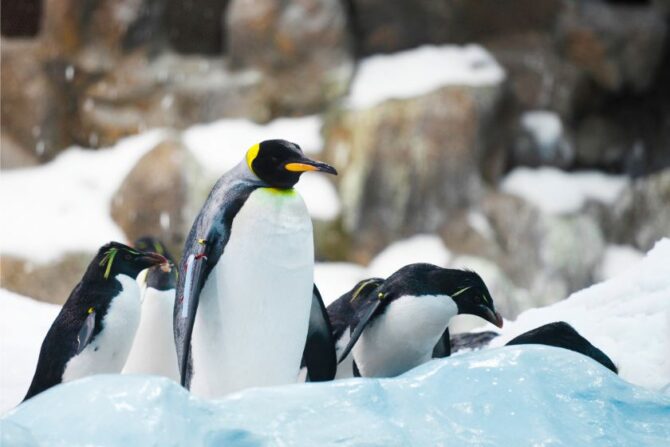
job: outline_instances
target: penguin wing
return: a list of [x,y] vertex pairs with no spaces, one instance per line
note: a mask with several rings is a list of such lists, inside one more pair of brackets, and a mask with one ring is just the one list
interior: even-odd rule
[[340,355],[338,363],[342,362],[348,355],[355,344],[362,334],[367,325],[378,315],[382,312],[386,304],[386,300],[377,299],[371,292],[355,311],[355,315],[354,320],[351,326],[353,328],[349,342]]
[[76,354],[80,354],[88,344],[91,340],[95,329],[96,312],[94,310],[89,313],[84,322],[77,335]]
[[451,344],[450,335],[448,327],[447,327],[433,349],[432,358],[442,358],[450,356],[451,352]]
[[173,327],[182,387],[189,388],[191,376],[191,339],[201,291],[209,274],[221,257],[230,236],[233,219],[249,196],[260,185],[229,176],[235,172],[231,171],[219,180],[213,189],[193,225],[185,244],[177,287],[173,318]]
[[308,381],[325,381],[332,380],[335,376],[337,368],[337,360],[333,335],[329,317],[324,304],[320,292],[315,284],[313,290],[308,332],[304,350],[302,363],[307,367]]

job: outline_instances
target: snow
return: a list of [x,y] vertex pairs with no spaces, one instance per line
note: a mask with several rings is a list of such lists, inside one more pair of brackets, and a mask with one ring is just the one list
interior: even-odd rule
[[320,291],[325,304],[327,306],[345,293],[352,289],[355,284],[360,281],[369,277],[365,268],[357,264],[349,263],[315,263],[315,283],[318,287]]
[[143,155],[161,141],[165,133],[161,131],[152,131],[140,135],[123,139],[111,148],[93,151],[75,147],[66,150],[50,163],[36,167],[6,171],[0,177],[0,208],[3,212],[2,230],[0,234],[0,244],[3,254],[15,255],[39,262],[47,262],[57,258],[63,253],[75,251],[94,252],[103,244],[112,240],[124,241],[126,236],[110,217],[109,207],[112,196],[131,169]]
[[0,364],[0,414],[13,407],[22,400],[28,388],[34,372],[43,339],[60,309],[60,306],[38,302],[0,288]]
[[439,236],[427,234],[421,234],[391,244],[375,257],[368,267],[368,276],[373,277],[388,277],[396,271],[406,265],[414,263],[429,263],[445,267],[451,258],[451,254],[445,246]]
[[609,175],[597,172],[580,172],[568,173],[555,168],[543,167],[535,169],[521,167],[513,170],[504,178],[500,186],[502,191],[520,197],[536,206],[544,212],[551,214],[569,214],[579,211],[589,199],[607,204],[613,203],[619,196],[628,183],[627,179],[623,176]]
[[629,382],[655,389],[661,389],[670,385],[670,300],[670,239],[666,238],[658,242],[642,261],[632,265],[616,277],[575,293],[561,302],[542,308],[529,310],[520,314],[515,322],[505,322],[501,337],[492,340],[491,346],[500,346],[519,334],[547,323],[562,320],[570,324],[594,345],[605,352],[618,367],[620,376]]
[[[322,124],[321,116],[316,115],[297,118],[279,118],[267,124],[258,124],[245,119],[225,119],[213,123],[193,126],[185,131],[182,136],[184,143],[212,178],[217,178],[240,162],[250,147],[263,140],[280,138],[294,142],[300,145],[304,152],[314,154],[321,153],[323,142],[320,132]],[[334,186],[325,174],[309,173],[302,176],[296,188],[305,201],[312,217],[321,220],[333,220],[339,215],[341,207],[338,195]]]
[[524,130],[531,134],[540,147],[545,150],[554,147],[562,136],[563,128],[560,117],[554,112],[542,110],[535,110],[523,113],[521,120],[521,125]]
[[594,446],[630,445],[665,446],[670,435],[670,395],[648,390],[629,384],[587,357],[562,349],[540,346],[515,346],[476,352],[430,362],[398,378],[390,379],[351,379],[333,382],[248,390],[221,400],[208,401],[195,398],[169,379],[146,376],[96,376],[58,386],[23,404],[2,420],[2,444],[64,446],[105,445],[109,446],[142,445],[321,446],[355,446],[366,445],[403,446],[453,445]]
[[346,102],[350,108],[368,108],[390,99],[401,99],[419,96],[447,85],[481,86],[494,85],[504,81],[505,71],[488,52],[480,46],[472,44],[464,46],[445,45],[439,46],[426,45],[418,48],[386,55],[376,55],[363,59],[360,63]]
[[601,264],[596,273],[598,280],[605,280],[610,279],[626,272],[632,266],[639,262],[644,256],[644,254],[631,246],[623,245],[608,245],[605,250]]

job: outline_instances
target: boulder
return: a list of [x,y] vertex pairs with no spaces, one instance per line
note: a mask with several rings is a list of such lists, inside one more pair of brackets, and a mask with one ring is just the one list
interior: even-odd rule
[[560,46],[565,57],[585,72],[601,87],[610,91],[618,91],[627,87],[637,91],[643,91],[648,88],[663,54],[667,27],[663,17],[652,7],[633,5],[612,5],[602,2],[580,2],[572,5],[561,17],[557,32]]
[[186,236],[207,192],[205,187],[199,180],[197,163],[178,140],[166,140],[142,157],[121,184],[111,201],[111,214],[113,219],[123,230],[128,240],[135,240],[141,236],[150,235],[157,237],[167,245],[169,251],[178,259]]
[[368,108],[343,110],[328,119],[325,127],[326,141],[325,158],[336,166],[340,174],[337,178],[343,209],[343,230],[352,237],[352,258],[364,262],[390,242],[416,233],[433,232],[451,220],[458,210],[476,202],[481,196],[482,181],[479,169],[486,152],[485,140],[500,96],[500,85],[474,86],[447,86],[421,96],[399,100],[390,100]]
[[6,132],[2,132],[0,135],[0,170],[20,168],[33,166],[38,164],[39,160],[35,153],[21,146]]
[[20,294],[42,301],[57,304],[63,304],[82,277],[95,253],[68,253],[50,262],[38,263],[17,257],[5,255],[0,256],[0,281],[2,287]]
[[227,49],[232,69],[254,69],[263,74],[262,89],[265,101],[276,116],[317,113],[327,104],[340,97],[346,92],[353,70],[353,59],[351,53],[345,13],[342,3],[326,0],[303,0],[295,3],[277,0],[232,0],[227,15]]

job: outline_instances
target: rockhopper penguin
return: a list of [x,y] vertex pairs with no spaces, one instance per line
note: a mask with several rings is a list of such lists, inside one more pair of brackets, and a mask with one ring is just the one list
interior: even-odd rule
[[314,254],[312,223],[303,200],[293,188],[303,172],[314,171],[337,174],[332,166],[306,158],[298,145],[284,140],[267,140],[251,147],[242,161],[218,180],[197,217],[187,238],[180,267],[174,313],[174,330],[182,384],[200,396],[215,397],[249,387],[296,383],[303,353],[311,380],[325,380],[335,376],[336,360],[325,309],[313,284]]
[[81,280],[74,289],[50,328],[42,344],[34,377],[24,400],[60,383],[95,374],[110,373],[120,373],[125,363],[140,319],[140,294],[136,278],[143,269],[158,265],[168,265],[164,257],[154,253],[144,253],[117,242],[112,242],[100,248]]
[[141,310],[141,317],[131,350],[123,370],[124,373],[161,375],[170,378],[175,381],[179,381],[178,365],[173,332],[173,314],[177,277],[177,272],[172,258],[165,247],[158,239],[151,237],[143,237],[134,242],[134,247],[143,251],[155,252],[167,258],[170,262],[169,268],[162,266],[155,266],[141,272],[137,279],[139,285],[142,305]]
[[[378,278],[363,281],[328,307],[328,311],[340,361],[346,359],[351,351],[353,355],[355,372],[365,377],[392,377],[403,373],[435,357],[440,357],[441,344],[449,342],[447,327],[451,318],[458,314],[470,314],[478,316],[501,328],[503,321],[501,316],[496,312],[493,301],[484,282],[474,271],[447,269],[429,264],[412,264],[402,268],[385,280]],[[442,339],[446,332],[446,341]]]

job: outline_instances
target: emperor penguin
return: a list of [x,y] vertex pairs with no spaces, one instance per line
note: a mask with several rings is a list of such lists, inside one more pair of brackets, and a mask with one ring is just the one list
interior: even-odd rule
[[340,363],[349,361],[349,353],[353,358],[353,375],[367,377],[394,377],[434,358],[446,356],[450,353],[448,326],[451,319],[458,314],[469,314],[476,315],[501,328],[504,320],[495,309],[491,296],[483,280],[474,272],[466,270],[448,269],[429,264],[418,263],[405,266],[385,280],[378,278],[363,281],[328,307],[328,311]]
[[175,381],[179,381],[179,375],[177,358],[173,332],[173,314],[177,277],[177,272],[174,266],[173,259],[165,247],[158,239],[151,237],[142,237],[134,242],[134,247],[143,251],[156,252],[169,260],[170,264],[152,267],[141,272],[137,279],[140,288],[141,304],[141,316],[132,347],[122,373],[162,375]]
[[158,254],[141,252],[118,242],[111,242],[101,247],[88,267],[82,279],[73,290],[43,340],[35,373],[24,400],[28,399],[49,388],[61,383],[95,374],[120,373],[127,359],[140,319],[140,293],[136,278],[143,269],[167,263],[167,259]]
[[203,397],[217,397],[249,387],[296,383],[302,357],[305,361],[310,380],[329,380],[335,376],[336,358],[325,307],[313,283],[314,255],[312,222],[304,202],[293,187],[305,171],[317,171],[336,175],[336,170],[327,164],[306,158],[297,144],[282,140],[267,140],[251,147],[241,162],[218,180],[197,217],[186,240],[181,263],[174,312],[174,330],[182,385]]

